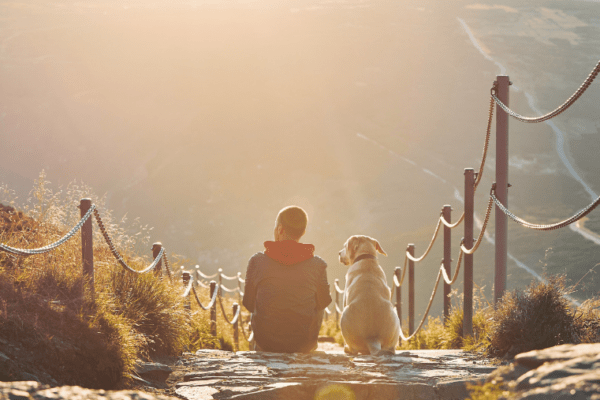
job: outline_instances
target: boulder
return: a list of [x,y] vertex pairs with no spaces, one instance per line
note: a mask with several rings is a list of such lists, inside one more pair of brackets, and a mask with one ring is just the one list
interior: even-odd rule
[[513,364],[499,368],[488,377],[488,382],[501,384],[513,393],[512,399],[525,399],[529,400],[546,399],[600,399],[600,344],[581,344],[577,345],[567,344],[540,350],[531,351],[517,355]]
[[138,361],[136,368],[136,373],[143,379],[162,383],[166,382],[166,381],[173,370],[168,366],[163,364],[150,362],[146,362]]

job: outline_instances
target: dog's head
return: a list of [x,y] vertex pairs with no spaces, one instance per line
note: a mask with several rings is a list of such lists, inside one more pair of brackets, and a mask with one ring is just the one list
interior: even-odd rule
[[364,254],[370,254],[376,256],[377,252],[387,256],[378,241],[370,237],[361,235],[353,235],[345,243],[343,248],[339,253],[339,259],[342,264],[347,265],[351,265],[358,256]]

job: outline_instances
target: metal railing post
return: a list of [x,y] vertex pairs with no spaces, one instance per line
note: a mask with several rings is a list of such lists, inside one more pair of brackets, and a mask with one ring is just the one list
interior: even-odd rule
[[[81,231],[82,255],[83,275],[88,278],[89,284],[89,288],[92,301],[93,303],[95,300],[94,265],[93,260],[93,234],[92,217],[89,217],[82,226]],[[80,199],[80,212],[81,218],[83,218],[92,205],[92,200],[89,198]]]
[[[452,261],[451,256],[451,229],[445,225],[444,226],[443,234],[444,238],[444,245],[443,262],[444,268],[448,276],[451,277],[451,265]],[[450,313],[451,304],[450,300],[451,286],[444,281],[443,313],[444,317],[444,324],[446,323]],[[451,213],[452,209],[450,205],[445,205],[443,208],[442,215],[445,220],[449,223],[451,223]]]
[[[155,242],[152,247],[153,259],[157,257],[160,252],[162,248],[162,243],[160,242]],[[160,260],[156,266],[154,270],[154,274],[162,277],[162,260]]]
[[[184,289],[187,289],[188,286],[191,278],[191,276],[190,272],[186,271],[184,271],[182,275],[182,278]],[[190,296],[189,293],[186,297],[184,301],[184,305],[185,309],[189,312],[191,312],[191,305]]]
[[[414,288],[415,279],[414,276],[414,261],[409,259],[408,264],[408,274],[409,284],[408,303],[409,325],[409,334],[412,334],[414,331],[415,307],[414,295],[415,297]],[[415,244],[409,244],[407,250],[410,255],[414,257],[415,251]]]
[[[496,198],[506,207],[508,207],[508,148],[508,132],[509,116],[498,104],[496,107]],[[498,302],[502,297],[506,288],[507,266],[507,217],[497,205],[495,208],[495,269],[494,292],[494,302],[496,306]],[[500,75],[496,79],[496,94],[500,101],[509,107],[509,89],[510,81],[508,76]]]
[[[473,312],[473,254],[464,254],[464,290],[463,319],[463,337],[469,336],[473,336],[473,326],[472,322]],[[465,201],[464,236],[464,247],[469,250],[473,248],[473,231],[474,209],[474,190],[475,174],[473,169],[465,169],[465,181],[464,194]]]
[[[401,286],[397,286],[394,284],[395,289],[396,305],[396,310],[399,321],[402,323],[402,313],[401,292]],[[400,282],[401,278],[401,267],[396,267],[394,273],[398,282]],[[399,342],[403,339],[399,338]]]
[[[210,310],[210,331],[212,336],[215,337],[217,336],[217,330],[216,315],[217,311],[216,307],[217,307],[216,301],[215,301]],[[210,282],[210,298],[212,299],[215,292],[217,283],[214,280]]]
[[[239,316],[235,322],[234,321],[233,328],[233,335],[234,347],[235,351],[239,351],[239,333],[238,326]],[[234,319],[239,307],[238,303],[233,303],[233,313]]]
[[335,311],[335,318],[336,326],[339,326],[339,318],[338,307],[337,307],[339,303],[339,294],[337,288],[339,285],[339,279],[335,279],[335,284],[334,288],[335,294]]

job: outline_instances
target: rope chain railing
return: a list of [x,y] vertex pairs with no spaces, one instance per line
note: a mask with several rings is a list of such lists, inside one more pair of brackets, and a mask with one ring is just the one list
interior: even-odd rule
[[100,229],[101,233],[111,252],[120,265],[126,270],[133,273],[142,274],[146,273],[152,270],[156,267],[163,257],[165,250],[162,246],[158,255],[154,259],[152,263],[147,267],[139,271],[129,266],[123,259],[121,255],[117,250],[112,241],[106,229],[97,209],[94,209],[94,214],[97,223]]
[[[490,97],[490,102],[488,116],[488,120],[482,155],[481,163],[474,184],[474,191],[476,191],[482,178],[487,157],[491,135],[492,120],[493,120],[494,99]],[[438,236],[438,234],[442,224],[451,229],[458,227],[463,221],[465,216],[464,212],[463,212],[456,223],[452,224],[445,220],[441,212],[438,220],[432,238],[423,255],[419,257],[415,257],[407,251],[405,257],[409,260],[413,261],[417,263],[425,259],[430,252]]]
[[92,206],[74,227],[66,234],[61,238],[55,242],[51,244],[39,248],[33,249],[25,249],[17,248],[0,243],[0,250],[16,255],[21,256],[28,256],[47,253],[57,248],[65,243],[70,239],[80,230],[83,225],[90,217],[92,213],[96,211],[96,206],[92,204]]
[[238,279],[238,275],[232,276],[228,276],[222,273],[220,275],[222,279],[231,280],[236,280]]
[[[207,306],[204,306],[200,300],[196,291],[195,287],[192,285],[192,292],[199,307],[201,307],[203,310],[208,311],[212,308],[216,301],[218,291],[215,290],[210,301]],[[205,287],[209,288],[211,287],[207,286]]]
[[[486,228],[490,217],[493,204],[491,196],[486,211],[486,216],[479,236],[474,246],[470,249],[466,249],[462,239],[461,243],[458,261],[452,278],[449,277],[443,262],[440,266],[436,280],[435,286],[433,290],[426,310],[417,328],[408,337],[404,335],[401,328],[401,338],[404,340],[410,340],[421,330],[430,310],[437,292],[439,281],[443,278],[446,285],[451,285],[455,283],[458,278],[464,254],[472,255],[478,248],[485,234]],[[404,281],[409,262],[416,263],[423,261],[429,255],[438,236],[442,225],[450,229],[458,227],[465,220],[465,212],[463,212],[456,223],[450,223],[444,216],[443,209],[438,219],[432,238],[423,254],[419,257],[415,257],[410,251],[410,245],[405,252],[404,263],[399,275],[394,274],[393,281],[397,293],[398,293]],[[475,180],[472,182],[474,195],[482,179],[488,152],[490,142],[495,100],[492,95],[490,98],[487,125],[479,172],[475,176]],[[399,319],[401,319],[399,304],[397,307]],[[392,301],[394,295],[393,290],[390,295]],[[412,318],[408,323],[412,326]],[[395,296],[399,299],[399,293]]]
[[496,86],[492,86],[491,93],[492,97],[497,104],[510,116],[522,122],[531,123],[539,123],[550,119],[560,114],[565,111],[578,100],[592,83],[596,77],[600,72],[600,60],[578,89],[561,105],[554,110],[544,115],[537,117],[525,117],[515,112],[505,105],[496,95]]
[[225,291],[231,293],[238,292],[240,291],[239,287],[238,287],[231,289],[228,288],[223,285],[219,285],[220,288]]
[[[191,273],[186,271],[181,272],[185,279],[190,279],[190,288],[199,307],[206,311],[210,311],[211,324],[213,336],[216,336],[217,314],[217,302],[225,322],[233,327],[234,342],[235,348],[239,349],[239,331],[241,327],[242,335],[250,344],[253,340],[253,331],[249,336],[246,332],[242,318],[241,306],[236,302],[233,303],[233,315],[231,319],[228,317],[223,304],[223,298],[222,291],[229,293],[238,292],[241,300],[243,293],[239,285],[245,281],[238,272],[233,278],[224,274],[220,268],[217,273],[212,275],[208,275],[199,270],[199,266],[196,266],[196,275],[199,277],[218,277],[219,279],[238,280],[238,287],[231,289],[213,280],[209,285],[204,284],[201,280],[191,279]],[[211,295],[211,299],[208,305],[204,306],[200,300],[195,285],[210,289]],[[188,295],[187,291],[184,296]],[[252,324],[248,323],[249,327]]]
[[210,275],[206,275],[201,272],[202,271],[198,271],[196,272],[200,275],[199,276],[205,279],[210,279],[214,278],[218,276],[218,273],[217,273]]
[[581,210],[571,217],[562,221],[552,224],[534,224],[526,221],[514,214],[503,205],[495,196],[495,186],[491,193],[491,197],[500,210],[512,220],[522,226],[531,229],[542,231],[549,231],[562,228],[572,224],[583,218],[596,208],[600,203],[600,197],[583,209]]
[[218,295],[218,299],[221,311],[225,320],[228,324],[233,325],[237,323],[240,313],[240,309],[241,308],[237,307],[237,311],[232,318],[232,320],[229,320],[225,311],[222,301],[222,297]]
[[171,272],[169,263],[168,258],[166,252],[164,252],[163,255],[163,259],[165,264],[165,268],[170,281],[173,282],[172,272]]
[[[487,207],[484,221],[479,235],[472,248],[468,250],[464,245],[464,240],[461,242],[460,247],[459,256],[453,277],[449,277],[444,267],[443,262],[440,266],[433,291],[425,312],[418,326],[408,337],[401,333],[401,339],[407,341],[414,337],[422,328],[431,308],[434,299],[437,292],[440,279],[443,278],[447,285],[451,285],[455,283],[458,278],[464,254],[474,254],[479,247],[485,235],[486,229],[491,216],[491,212],[494,202],[491,191]],[[405,258],[405,264],[399,281],[395,274],[393,280],[396,288],[401,288],[407,268],[406,265],[408,258]],[[492,185],[492,192],[494,188]]]

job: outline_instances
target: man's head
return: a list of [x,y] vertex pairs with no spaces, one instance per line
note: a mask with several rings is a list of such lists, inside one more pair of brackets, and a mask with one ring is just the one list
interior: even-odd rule
[[301,207],[295,206],[289,206],[282,209],[278,214],[275,224],[274,236],[276,241],[287,240],[293,240],[298,241],[305,233],[308,221],[308,217],[305,211]]

